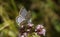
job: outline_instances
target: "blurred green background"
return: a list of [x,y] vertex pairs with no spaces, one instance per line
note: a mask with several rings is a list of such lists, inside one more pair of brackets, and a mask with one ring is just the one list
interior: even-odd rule
[[[60,37],[60,0],[0,0],[0,37],[18,37],[19,30],[18,30],[19,29],[17,23],[16,23],[16,17],[17,17],[22,6],[24,6],[27,9],[28,12],[30,10],[32,14],[32,20],[35,25],[37,25],[37,24],[44,24],[45,27],[46,28],[46,37]],[[38,37],[38,35],[32,35],[31,37]],[[30,37],[30,36],[29,37]]]

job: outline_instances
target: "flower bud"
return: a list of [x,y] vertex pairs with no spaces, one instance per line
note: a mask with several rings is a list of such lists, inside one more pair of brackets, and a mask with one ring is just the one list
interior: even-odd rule
[[26,32],[22,34],[26,37],[28,36],[28,33]]
[[21,28],[25,27],[23,26],[25,25],[21,25]]
[[34,24],[28,23],[28,25],[27,23],[28,27],[33,27]]
[[30,29],[27,29],[27,32],[30,32]]
[[19,36],[22,37],[24,37],[24,35]]
[[40,29],[45,27],[42,25],[37,25],[36,29]]

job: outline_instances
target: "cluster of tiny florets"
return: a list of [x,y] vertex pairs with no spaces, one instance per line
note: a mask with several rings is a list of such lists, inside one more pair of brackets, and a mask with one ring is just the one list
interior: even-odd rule
[[43,25],[42,24],[38,24],[35,28],[34,25],[35,24],[29,23],[25,26],[23,25],[21,25],[20,30],[20,34],[21,36],[19,37],[27,37],[29,33],[31,33],[35,32],[39,35],[41,35],[45,36],[45,33],[46,31]]

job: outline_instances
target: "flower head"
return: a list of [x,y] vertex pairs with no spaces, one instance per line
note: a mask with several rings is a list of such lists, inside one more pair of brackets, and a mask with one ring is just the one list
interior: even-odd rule
[[37,25],[35,30],[37,33],[37,34],[45,36],[46,31],[43,25]]

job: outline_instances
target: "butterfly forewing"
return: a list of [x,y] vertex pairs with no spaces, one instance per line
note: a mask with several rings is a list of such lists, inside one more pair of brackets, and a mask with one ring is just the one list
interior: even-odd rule
[[26,9],[24,8],[23,7],[20,11],[20,15],[24,18],[26,18],[27,13],[28,13]]

